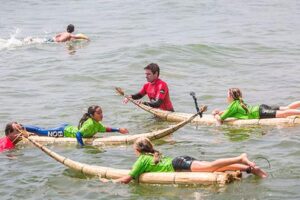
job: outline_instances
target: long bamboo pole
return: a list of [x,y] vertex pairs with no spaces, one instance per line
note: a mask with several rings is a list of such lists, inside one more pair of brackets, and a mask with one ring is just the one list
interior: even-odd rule
[[[208,172],[168,172],[160,173],[145,173],[141,175],[137,181],[140,183],[159,184],[202,184],[206,185],[213,184],[218,184],[222,185],[240,179],[242,175],[238,170],[237,172],[216,172],[212,173]],[[68,167],[73,170],[78,171],[87,175],[97,176],[103,178],[112,179],[116,179],[124,176],[129,174],[129,170],[116,169],[112,168],[92,165],[90,165],[74,161],[58,154],[44,146],[33,140],[29,136],[28,140],[38,148],[51,157],[60,163]],[[18,130],[21,132],[26,133],[24,130]]]
[[[83,141],[87,144],[96,146],[111,145],[126,145],[131,144],[138,138],[143,136],[149,138],[150,140],[154,140],[162,138],[173,133],[184,126],[189,123],[195,118],[197,117],[198,113],[192,115],[188,118],[180,122],[174,126],[172,126],[168,128],[155,131],[152,132],[139,134],[129,135],[113,136],[101,138],[84,138]],[[30,136],[31,139],[38,142],[45,143],[57,144],[60,143],[72,143],[76,144],[77,142],[76,138],[58,138],[52,137],[34,136]]]

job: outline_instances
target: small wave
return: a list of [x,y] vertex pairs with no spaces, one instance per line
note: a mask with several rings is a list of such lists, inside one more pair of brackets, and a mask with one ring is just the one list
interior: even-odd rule
[[8,50],[15,49],[19,47],[30,46],[32,45],[46,43],[47,41],[47,39],[45,38],[41,38],[27,37],[23,39],[19,39],[14,36],[12,36],[8,39],[4,39],[0,38],[0,50]]
[[9,39],[6,39],[0,38],[0,50],[9,50],[32,45],[45,43],[49,40],[46,38],[42,38],[29,36],[22,39],[17,38],[18,33],[19,35],[20,29],[17,28],[14,33],[10,35]]

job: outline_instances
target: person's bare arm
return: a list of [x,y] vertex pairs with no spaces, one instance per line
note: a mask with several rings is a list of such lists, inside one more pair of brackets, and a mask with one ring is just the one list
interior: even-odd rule
[[104,183],[112,181],[112,182],[117,183],[121,183],[128,184],[132,179],[133,178],[129,175],[126,175],[126,176],[113,180],[109,180],[105,178],[100,178],[100,181]]
[[216,125],[218,126],[222,125],[223,121],[220,116],[221,115],[218,114],[214,115],[215,120],[216,118]]
[[74,39],[84,39],[89,41],[90,40],[87,36],[83,35],[71,35],[71,38]]
[[120,178],[113,181],[113,182],[117,182],[127,184],[132,180],[132,177],[130,175],[126,175],[126,176]]

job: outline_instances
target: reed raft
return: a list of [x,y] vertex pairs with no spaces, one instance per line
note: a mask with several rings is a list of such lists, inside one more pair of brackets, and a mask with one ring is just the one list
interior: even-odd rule
[[[245,119],[241,120],[232,118],[228,119],[227,119],[223,122],[224,124],[241,126],[244,125],[293,125],[300,124],[300,117],[298,116],[291,116],[287,118],[280,118],[258,119]],[[190,117],[193,114],[186,113],[174,112],[166,111],[154,108],[141,104],[137,103],[136,101],[129,98],[129,101],[133,103],[133,104],[147,112],[148,112],[161,119],[166,121],[173,122],[179,122],[184,120]],[[216,120],[215,120],[213,115],[207,114],[203,114],[202,118],[200,118],[200,116],[195,117],[190,123],[197,124],[212,125],[216,124]],[[128,94],[127,96],[122,89],[117,87],[118,88],[115,88],[118,94],[127,98]]]
[[[290,116],[292,117],[284,118],[280,118],[258,119],[246,119],[240,120],[231,118],[227,119],[223,122],[224,124],[241,126],[242,125],[293,125],[300,124],[300,120],[299,116]],[[165,111],[161,110],[149,107],[149,106],[144,105],[140,105],[139,107],[148,112],[163,120],[171,122],[179,122],[188,118],[192,115],[188,113],[184,113]],[[197,124],[212,125],[216,124],[216,120],[214,119],[213,115],[205,114],[204,113],[201,119],[198,115],[195,119],[193,119],[190,123]]]
[[[146,173],[142,174],[137,181],[140,183],[157,184],[204,184],[202,185],[220,184],[221,185],[229,183],[235,180],[239,180],[243,174],[238,171],[234,172],[179,172],[166,172]],[[115,179],[120,178],[124,176],[129,174],[130,170],[117,169],[113,168],[91,165],[86,164],[74,161],[70,159],[60,155],[54,152],[30,138],[28,138],[33,144],[44,152],[49,156],[67,167],[71,169],[82,173],[86,175],[94,176],[98,176],[100,178]]]
[[[150,140],[154,140],[162,138],[173,133],[184,126],[192,121],[198,114],[198,113],[192,115],[188,118],[180,122],[174,126],[172,126],[168,128],[155,131],[147,133],[136,134],[132,135],[126,135],[114,136],[99,138],[83,138],[84,143],[90,145],[98,146],[109,145],[123,145],[132,144],[137,138],[142,137],[146,137],[150,139]],[[45,144],[45,143],[50,144],[63,144],[70,143],[77,144],[77,142],[76,138],[58,137],[33,136],[30,136],[30,139],[37,142]],[[27,143],[26,139],[23,143]]]

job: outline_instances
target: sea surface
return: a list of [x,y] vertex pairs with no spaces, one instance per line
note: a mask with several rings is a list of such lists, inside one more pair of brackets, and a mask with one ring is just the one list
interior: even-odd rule
[[[158,120],[149,114],[129,104],[125,105],[114,90],[115,86],[123,87],[128,95],[137,92],[146,81],[143,68],[151,62],[158,63],[161,68],[161,78],[168,83],[172,100],[176,111],[194,113],[195,109],[193,101],[189,93],[194,90],[200,104],[208,105],[210,113],[214,108],[225,109],[227,89],[231,87],[239,87],[243,92],[245,102],[252,105],[260,104],[285,105],[300,99],[300,2],[295,0],[228,1],[203,1],[189,0],[185,1],[159,0],[140,1],[134,0],[119,1],[109,0],[81,1],[77,0],[61,1],[20,0],[2,1],[0,11],[0,116],[1,136],[3,136],[6,123],[13,121],[45,127],[54,127],[65,122],[76,125],[89,105],[101,105],[104,113],[103,125],[128,128],[131,134],[142,133],[167,127],[172,124]],[[131,184],[127,185],[101,182],[96,178],[87,177],[68,169],[31,145],[19,145],[15,150],[0,154],[0,198],[4,200],[29,199],[208,199],[300,199],[300,126],[252,126],[248,127],[188,125],[172,135],[155,142],[156,148],[168,156],[189,155],[209,161],[219,158],[236,156],[243,152],[247,152],[249,157],[269,173],[269,178],[262,180],[246,173],[242,180],[223,186],[198,186]],[[51,150],[79,162],[123,169],[129,169],[136,158],[131,146],[109,147],[79,148],[73,145],[47,145]],[[83,33],[91,38],[91,42],[71,42],[60,44],[45,42],[45,40],[64,30],[69,23],[75,24],[75,33]],[[266,160],[260,157],[269,159],[271,167]],[[16,159],[8,159],[8,154]]]

